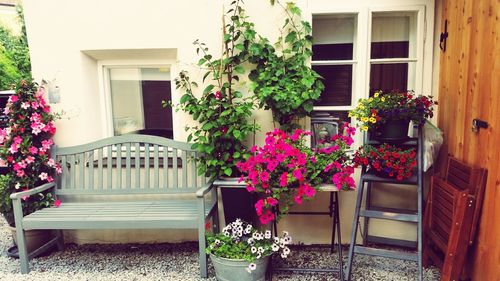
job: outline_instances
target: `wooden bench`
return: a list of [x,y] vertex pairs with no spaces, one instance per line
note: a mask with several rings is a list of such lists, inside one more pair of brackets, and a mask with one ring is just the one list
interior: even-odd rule
[[[206,183],[205,178],[196,176],[196,161],[188,161],[197,157],[197,152],[191,148],[191,144],[179,142],[157,136],[135,135],[125,135],[108,138],[87,144],[63,148],[55,147],[51,150],[53,156],[62,168],[62,174],[58,176],[55,182],[45,184],[28,191],[16,193],[10,196],[13,201],[20,259],[22,273],[29,273],[29,259],[49,247],[56,245],[60,251],[64,246],[62,230],[75,229],[197,229],[199,241],[199,260],[201,277],[207,277],[207,267],[205,249],[205,222],[212,218],[214,227],[218,225],[217,214],[217,197],[211,183]],[[23,217],[21,197],[31,196],[49,189],[56,196],[62,200],[60,207],[45,208]],[[32,253],[27,253],[24,230],[43,229],[57,230],[57,235],[48,243]]]

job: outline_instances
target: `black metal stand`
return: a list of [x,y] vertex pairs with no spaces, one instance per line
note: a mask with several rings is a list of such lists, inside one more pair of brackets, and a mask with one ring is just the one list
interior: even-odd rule
[[[423,130],[419,127],[418,134],[418,138],[412,138],[405,142],[397,145],[411,147],[417,147],[417,168],[412,177],[401,181],[394,179],[381,177],[362,169],[361,178],[359,183],[350,243],[347,272],[347,279],[351,281],[353,259],[355,254],[359,254],[414,261],[418,263],[418,277],[420,281],[423,280],[422,257],[422,225],[423,203]],[[375,182],[409,185],[415,185],[417,188],[417,210],[410,210],[391,208],[385,208],[373,206],[371,202],[371,196],[373,185]],[[371,218],[417,223],[417,241],[410,241],[386,237],[370,236],[368,231],[369,220]],[[410,252],[390,250],[368,247],[367,243],[377,243],[407,247],[415,247],[417,252]],[[364,217],[363,246],[356,245],[356,240],[360,217]],[[363,198],[365,185],[367,190],[366,205],[364,210],[360,209]],[[380,144],[378,141],[368,140],[365,136],[365,142],[375,145]]]
[[[339,263],[337,268],[326,268],[322,269],[318,268],[305,268],[289,267],[271,268],[271,280],[273,272],[279,271],[298,272],[327,272],[338,273],[340,280],[344,280],[343,267],[342,249],[341,240],[341,234],[340,217],[339,206],[338,191],[330,191],[330,200],[328,208],[328,211],[320,212],[322,211],[310,212],[289,212],[288,215],[328,215],[333,218],[332,229],[332,235],[330,249],[331,253],[335,252],[334,251],[335,245],[335,238],[337,235],[337,251]],[[274,230],[274,234],[277,235],[277,225],[275,222],[273,225]],[[279,208],[276,210],[279,211]]]

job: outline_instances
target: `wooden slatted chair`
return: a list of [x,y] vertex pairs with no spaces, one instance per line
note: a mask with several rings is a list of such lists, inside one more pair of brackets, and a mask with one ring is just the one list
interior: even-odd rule
[[486,171],[482,169],[474,169],[453,158],[449,158],[447,170],[444,180],[434,175],[431,179],[431,187],[427,200],[424,224],[425,240],[423,261],[426,266],[432,262],[441,269],[441,280],[459,280],[464,267],[467,251],[474,239],[481,208],[486,178]]
[[[13,201],[22,274],[29,272],[29,259],[55,243],[61,251],[65,247],[61,230],[72,229],[197,229],[199,237],[199,248],[200,276],[207,277],[207,258],[205,252],[205,222],[212,217],[215,228],[218,224],[217,215],[217,197],[211,183],[206,183],[205,178],[196,176],[196,161],[188,161],[188,158],[198,158],[197,152],[191,148],[191,144],[179,142],[157,136],[135,135],[124,135],[101,140],[88,144],[62,148],[55,147],[52,152],[53,156],[62,168],[62,173],[55,182],[48,183],[28,191],[10,195]],[[46,208],[23,217],[21,197],[34,195],[49,189],[54,195],[63,200],[59,208]],[[32,229],[48,229],[57,230],[57,236],[46,245],[31,253],[27,253],[24,232]]]

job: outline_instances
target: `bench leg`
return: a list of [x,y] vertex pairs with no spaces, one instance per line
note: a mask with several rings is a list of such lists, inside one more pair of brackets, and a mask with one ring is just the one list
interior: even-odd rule
[[205,230],[204,223],[202,223],[202,227],[201,225],[198,230],[199,234],[199,258],[200,274],[201,278],[207,278],[208,274],[207,257],[207,255],[205,251],[206,245]]
[[21,269],[21,274],[25,274],[29,273],[29,260],[27,251],[27,247],[26,243],[24,229],[23,231],[22,226],[16,226],[17,244]]
[[63,231],[61,230],[56,230],[57,240],[57,247],[59,251],[63,251],[64,249],[64,238]]

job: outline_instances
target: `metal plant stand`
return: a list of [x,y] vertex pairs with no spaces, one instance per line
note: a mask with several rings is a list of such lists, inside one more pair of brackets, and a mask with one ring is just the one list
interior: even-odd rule
[[[318,272],[337,273],[340,280],[344,280],[343,267],[342,247],[341,242],[341,230],[340,221],[339,202],[338,195],[339,191],[334,187],[326,187],[321,191],[326,192],[330,192],[330,199],[328,209],[328,211],[316,211],[300,212],[296,211],[292,212],[288,212],[289,215],[328,215],[333,218],[332,229],[332,234],[330,248],[330,252],[333,253],[335,246],[335,237],[337,237],[337,253],[339,262],[337,267],[329,268],[308,268],[286,267],[282,267],[272,268],[271,272],[279,271],[304,272]],[[274,234],[277,235],[277,225],[275,221],[273,225],[274,230]],[[279,212],[279,208],[277,211]]]
[[[274,268],[271,263],[268,277],[271,281],[273,272],[279,271],[306,272],[329,272],[338,273],[340,280],[344,280],[342,256],[341,235],[338,191],[333,191],[325,187],[322,191],[330,192],[330,203],[328,207],[328,211],[319,212],[292,212],[288,214],[301,215],[330,215],[333,221],[332,230],[332,238],[330,247],[332,254],[335,247],[334,241],[337,236],[337,248],[339,263],[337,268],[326,268],[322,269],[312,268],[295,268],[291,267],[281,268]],[[238,182],[238,180],[214,180],[213,185],[218,188],[246,188],[246,182]],[[272,227],[276,236],[277,231],[277,225],[275,222]]]
[[[351,281],[353,258],[357,254],[376,256],[414,261],[418,263],[418,277],[420,281],[423,280],[422,256],[422,225],[423,203],[423,130],[419,126],[417,138],[411,138],[404,142],[396,145],[404,147],[417,147],[417,168],[412,177],[401,181],[391,178],[380,177],[370,172],[363,167],[359,183],[350,243],[347,272],[347,279]],[[417,210],[411,210],[391,208],[385,208],[373,206],[371,200],[371,195],[373,184],[377,182],[408,185],[413,185],[417,187]],[[370,218],[417,223],[417,241],[410,241],[385,237],[373,236],[369,235],[368,228]],[[390,245],[416,248],[416,252],[390,250],[368,247],[367,243],[377,243]],[[363,245],[356,245],[356,239],[358,230],[360,217],[364,217],[363,232]],[[363,198],[365,187],[367,192],[365,210],[360,209]],[[374,145],[382,144],[375,140],[370,140],[365,134],[365,142]]]

